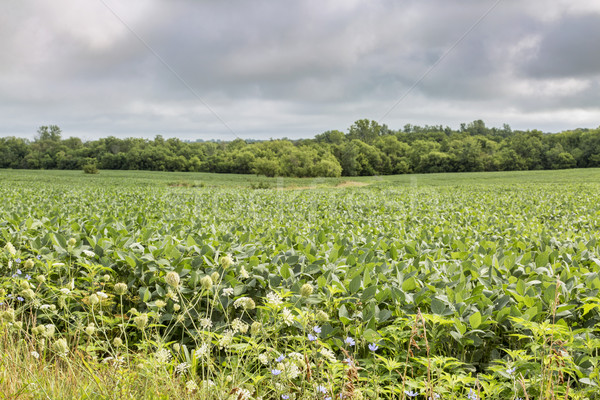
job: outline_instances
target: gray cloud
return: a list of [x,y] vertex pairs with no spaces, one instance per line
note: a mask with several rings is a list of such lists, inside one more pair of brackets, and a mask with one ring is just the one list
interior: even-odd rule
[[[600,61],[595,45],[600,35],[600,9],[594,1],[520,2],[504,0],[457,45],[456,41],[475,24],[494,2],[445,0],[394,2],[387,0],[367,2],[341,0],[333,1],[280,2],[261,0],[250,2],[142,1],[116,2],[84,2],[29,0],[7,0],[0,5],[0,135],[32,136],[39,125],[57,123],[66,134],[90,139],[106,135],[151,137],[157,134],[187,138],[234,138],[215,113],[241,137],[311,137],[327,129],[345,129],[358,118],[381,118],[400,98],[404,99],[381,121],[396,129],[407,123],[454,125],[482,118],[491,125],[511,124],[515,128],[555,131],[582,126],[597,126]],[[437,66],[406,96],[417,80],[446,53]]]

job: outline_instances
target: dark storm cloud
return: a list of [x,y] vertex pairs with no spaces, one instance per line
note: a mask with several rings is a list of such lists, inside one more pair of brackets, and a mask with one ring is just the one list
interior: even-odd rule
[[567,16],[552,23],[541,39],[538,47],[533,52],[529,61],[523,65],[523,72],[531,77],[537,78],[587,77],[600,75],[600,14],[594,15],[579,15]]
[[328,129],[346,129],[355,119],[387,117],[382,121],[396,129],[407,123],[456,125],[481,118],[491,125],[506,122],[525,128],[536,128],[542,119],[545,129],[558,130],[589,123],[597,113],[599,52],[594,51],[600,32],[600,10],[591,1],[571,2],[459,1],[329,1],[281,2],[260,0],[251,2],[143,1],[118,2],[111,0],[92,2],[13,0],[0,5],[0,135],[32,135],[39,124],[58,123],[66,133],[91,138],[101,135],[173,136],[233,139],[232,128],[239,137],[309,137]]

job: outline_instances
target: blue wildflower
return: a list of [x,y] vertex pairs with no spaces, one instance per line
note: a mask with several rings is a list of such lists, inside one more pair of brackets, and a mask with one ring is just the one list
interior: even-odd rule
[[14,261],[18,264],[20,264],[22,260],[19,258],[18,258]]
[[415,397],[419,394],[417,392],[409,391],[410,390],[405,390],[404,393],[409,397]]
[[510,375],[515,374],[513,373],[517,370],[516,369],[515,367],[511,368],[510,368],[506,370],[506,373]]
[[321,328],[319,326],[315,326],[313,329],[314,332],[318,334],[319,333],[321,333]]
[[286,356],[282,354],[280,354],[280,355],[276,360],[276,362],[280,363],[281,362],[284,360],[285,360]]
[[18,296],[17,299],[19,302],[23,302],[24,300],[24,298],[20,296]]
[[284,394],[280,397],[285,400],[286,400],[290,398],[290,396],[286,394]]
[[328,391],[327,390],[323,385],[318,385],[316,388],[317,391],[324,394]]
[[308,334],[308,340],[311,341],[311,342],[316,340],[317,338],[317,337],[311,334]]
[[26,280],[30,280],[31,278],[31,277],[28,273],[25,277]]
[[479,398],[475,392],[474,393],[473,389],[470,389],[468,394],[467,397],[469,400],[479,400]]
[[37,255],[36,257],[39,261],[41,259],[41,255]]
[[277,369],[272,369],[271,371],[272,375],[276,376],[281,374],[282,371]]
[[354,339],[348,336],[344,341],[346,344],[350,346],[354,346],[356,344]]
[[372,343],[368,345],[368,347],[370,351],[374,352],[379,348],[377,344],[373,343]]

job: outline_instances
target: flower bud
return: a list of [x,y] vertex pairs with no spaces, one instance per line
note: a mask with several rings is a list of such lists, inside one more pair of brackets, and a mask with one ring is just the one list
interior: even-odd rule
[[85,329],[86,334],[90,336],[92,336],[95,332],[96,329],[94,324],[92,323],[90,323]]
[[178,288],[180,281],[180,277],[178,273],[174,271],[168,272],[165,278],[166,283],[174,288]]
[[148,322],[148,315],[144,313],[137,316],[133,319],[134,321],[134,323],[138,329],[143,330],[146,326]]
[[88,299],[89,299],[89,304],[93,306],[99,304],[100,301],[97,295],[95,294],[91,294],[93,295],[90,295]]
[[109,274],[105,274],[102,278],[103,281],[106,282],[110,281],[110,277],[111,278]]
[[233,259],[228,255],[221,257],[220,262],[222,268],[225,269],[226,269],[233,263]]
[[116,336],[113,340],[113,346],[117,348],[123,346],[123,342],[121,338],[117,337]]
[[260,322],[256,321],[252,323],[251,326],[250,330],[252,335],[257,335],[260,331],[262,327],[262,325]]
[[44,283],[46,281],[46,277],[43,275],[38,275],[37,277],[36,275],[36,280],[41,283]]
[[24,264],[24,268],[27,269],[31,269],[34,265],[34,261],[31,259],[27,259]]
[[308,283],[305,283],[302,287],[301,286],[300,293],[302,297],[308,297],[313,293],[313,289],[314,290],[312,285]]
[[320,309],[317,313],[316,317],[318,321],[323,322],[325,322],[329,320],[329,317],[327,313],[321,310]]
[[215,283],[219,282],[220,278],[220,274],[219,273],[215,271],[210,276],[213,282],[214,283]]
[[67,342],[64,338],[60,338],[55,341],[52,345],[52,349],[56,352],[63,355],[67,353],[68,353],[68,346]]
[[202,288],[206,290],[210,290],[213,284],[213,281],[211,277],[207,275],[202,278],[201,277],[200,283]]
[[178,304],[174,304],[173,306],[173,310],[176,312],[180,310],[181,306]]
[[127,284],[120,282],[122,283],[119,283],[115,284],[114,289],[115,293],[120,296],[122,296],[126,294],[128,289]]
[[70,238],[67,243],[69,247],[70,246],[75,246],[77,242],[75,238]]

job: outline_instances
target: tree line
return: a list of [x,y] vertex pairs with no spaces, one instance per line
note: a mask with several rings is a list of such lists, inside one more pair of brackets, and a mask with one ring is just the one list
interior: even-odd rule
[[501,128],[488,128],[481,119],[461,126],[457,131],[448,127],[405,125],[403,129],[393,130],[375,121],[364,119],[355,122],[346,133],[336,130],[324,132],[311,139],[291,140],[246,141],[239,139],[228,142],[186,142],[175,138],[165,139],[159,135],[153,139],[108,137],[86,142],[74,137],[63,139],[61,129],[55,125],[40,127],[33,141],[16,137],[0,138],[0,168],[27,169],[81,169],[85,166],[93,165],[101,169],[212,172],[224,173],[257,174],[269,176],[327,177],[422,173],[554,169],[600,167],[600,129],[578,129],[549,134],[536,130],[514,131],[506,124]]

